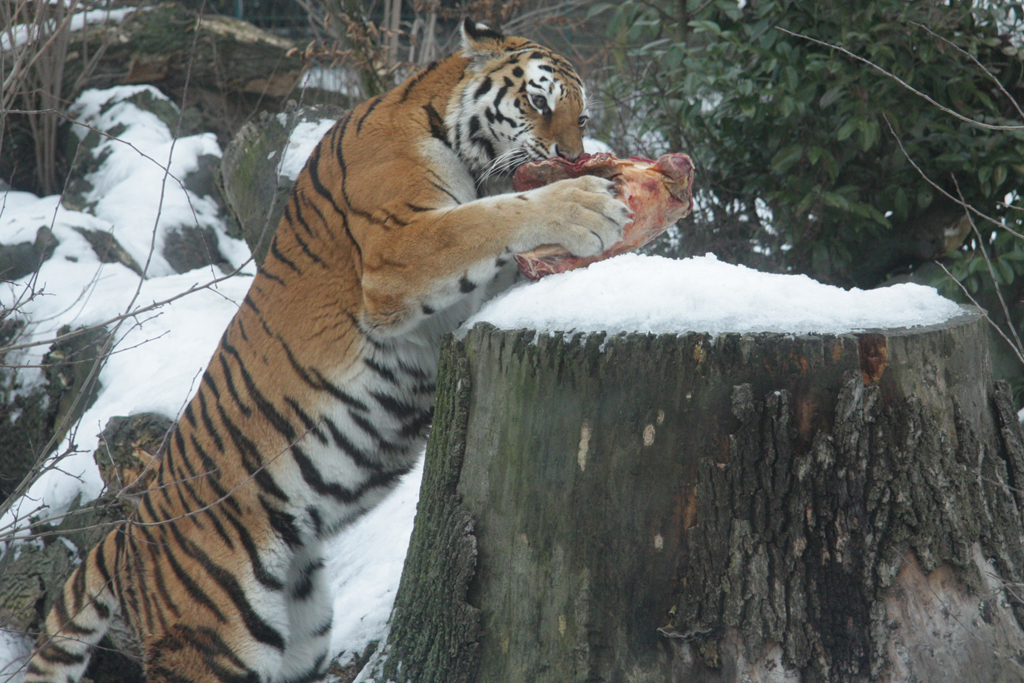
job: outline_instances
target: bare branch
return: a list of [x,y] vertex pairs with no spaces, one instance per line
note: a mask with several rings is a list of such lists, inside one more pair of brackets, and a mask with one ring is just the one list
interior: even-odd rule
[[1020,239],[1024,239],[1024,235],[1010,227],[1004,222],[991,217],[975,208],[972,204],[966,203],[960,198],[951,194],[931,179],[912,158],[906,150],[901,140],[895,131],[887,116],[883,114],[883,118],[886,122],[889,129],[905,158],[925,181],[944,196],[964,208],[968,214],[972,213],[994,225],[1012,234]]
[[943,36],[938,34],[930,28],[910,19],[910,23],[922,29],[931,35],[947,44],[957,51],[971,60],[998,88],[1014,107],[1023,120],[1024,118],[1024,110],[1017,101],[1005,88],[997,77],[973,55]]
[[[978,240],[978,248],[985,260],[998,298],[1002,309],[1015,342],[1014,348],[1018,353],[1019,357],[1024,348],[1013,324],[1011,315],[1008,307],[1004,299],[992,262],[984,244],[984,240],[971,214],[968,211],[967,215],[974,233]],[[962,193],[954,175],[953,181],[956,186],[958,194],[963,202]]]
[[1022,364],[1024,364],[1024,353],[1021,348],[1015,345],[1004,332],[1001,327],[993,321],[984,307],[982,307],[961,282],[955,278],[945,265],[938,261],[932,261],[941,268],[952,281],[956,283],[961,290],[971,303],[979,309],[986,320],[1005,341],[1010,347]]
[[804,34],[795,32],[776,26],[776,30],[840,52],[867,65],[900,84],[904,88],[925,100],[942,111],[968,124],[989,130],[1002,131],[1009,131],[1024,130],[1024,125],[1015,125],[1009,126],[988,124],[962,115],[949,108],[942,105],[926,94],[916,89],[894,74],[870,61],[840,46],[813,38]]

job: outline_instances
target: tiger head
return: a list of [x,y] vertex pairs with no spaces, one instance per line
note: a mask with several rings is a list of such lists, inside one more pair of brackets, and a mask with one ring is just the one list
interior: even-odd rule
[[573,159],[583,153],[583,135],[588,119],[585,88],[580,78],[567,60],[552,51],[526,39],[506,36],[486,26],[467,19],[462,26],[463,56],[470,61],[461,87],[454,93],[449,109],[448,123],[456,151],[480,183],[492,176],[505,176],[524,162],[562,156]]

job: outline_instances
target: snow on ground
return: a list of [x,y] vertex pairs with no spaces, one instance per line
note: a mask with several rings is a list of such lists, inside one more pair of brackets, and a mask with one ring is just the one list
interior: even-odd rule
[[[174,273],[173,269],[162,255],[168,231],[189,225],[218,230],[220,244],[227,247],[238,240],[229,240],[219,217],[217,204],[210,197],[199,197],[185,189],[179,182],[198,168],[200,155],[221,156],[221,151],[212,132],[175,139],[169,127],[154,114],[141,109],[127,99],[142,94],[170,103],[167,97],[151,86],[119,86],[110,89],[84,91],[68,112],[84,125],[74,125],[71,130],[83,141],[93,127],[103,131],[120,131],[116,139],[104,138],[92,153],[96,158],[104,160],[100,168],[85,177],[93,189],[84,196],[96,217],[108,221],[114,228],[114,234],[121,245],[144,269],[148,261],[147,275],[158,276]],[[249,256],[236,246],[224,256],[242,261]]]
[[355,656],[362,653],[371,642],[381,640],[397,591],[412,529],[423,471],[422,457],[418,464],[380,505],[327,544],[327,567],[335,597],[331,642],[332,652],[346,654],[341,664],[346,664]]
[[23,679],[23,674],[15,672],[23,661],[31,646],[31,642],[29,638],[13,631],[0,630],[0,679],[8,683],[21,683]]
[[536,283],[515,287],[485,306],[465,324],[464,329],[484,321],[506,330],[523,328],[552,332],[632,332],[659,333],[704,332],[716,335],[728,332],[751,333],[761,332],[839,334],[875,328],[910,327],[940,323],[960,313],[959,305],[940,296],[934,288],[908,283],[875,290],[847,290],[819,283],[806,276],[770,274],[718,261],[714,255],[678,260],[634,254],[625,254],[580,270],[549,276]]
[[[91,456],[98,443],[98,435],[110,417],[152,411],[176,418],[194,389],[224,329],[248,289],[252,277],[234,277],[125,322],[117,332],[118,344],[99,376],[102,389],[95,403],[84,415],[73,438],[77,452],[62,462],[61,469],[44,475],[29,492],[29,500],[43,500],[50,508],[45,516],[62,514],[80,491],[88,501],[99,495],[103,486]],[[138,277],[124,266],[107,264],[94,268],[96,276],[90,284],[77,305],[70,307],[57,296],[41,298],[40,305],[28,307],[33,319],[48,318],[77,325],[101,323],[124,312],[139,283]],[[139,291],[139,305],[168,299],[212,279],[209,270],[203,270],[144,281]],[[48,269],[66,267],[54,257],[42,269],[40,280],[49,289],[53,281],[48,279]],[[7,516],[0,521],[1,528],[10,521]],[[78,270],[82,262],[73,265],[67,270]],[[25,509],[9,512],[24,516]],[[45,325],[52,335],[56,326]],[[73,291],[78,295],[80,284]]]
[[[65,209],[57,196],[38,198],[22,191],[0,194],[0,243],[32,242],[41,226],[49,226],[60,245],[39,270],[37,285],[43,292],[20,308],[29,323],[20,342],[52,339],[63,325],[75,327],[104,323],[130,310],[172,297],[223,274],[209,268],[178,275],[160,254],[167,231],[191,224],[214,229],[221,252],[239,268],[249,256],[244,242],[229,237],[213,201],[186,190],[176,181],[198,167],[198,156],[222,154],[212,134],[174,138],[166,123],[128,100],[140,95],[166,101],[166,96],[148,85],[85,91],[69,110],[84,124],[102,131],[120,131],[119,139],[103,138],[91,153],[101,164],[85,177],[93,189],[84,196],[92,212]],[[222,331],[247,290],[254,270],[250,264],[239,276],[113,327],[119,343],[99,377],[103,392],[58,453],[74,442],[77,452],[62,464],[74,477],[54,471],[36,483],[26,504],[43,496],[50,514],[62,514],[77,493],[83,493],[87,500],[99,495],[101,484],[91,457],[97,435],[111,416],[151,410],[175,417],[189,394],[193,376],[204,368]],[[145,281],[122,264],[102,264],[82,232],[109,232],[140,266],[150,263]],[[28,278],[0,292],[0,306],[9,306],[24,290]],[[26,351],[16,361],[26,365],[37,365],[48,348],[44,345]],[[23,506],[0,519],[0,530],[27,509]],[[77,123],[71,128],[82,140],[90,129]]]

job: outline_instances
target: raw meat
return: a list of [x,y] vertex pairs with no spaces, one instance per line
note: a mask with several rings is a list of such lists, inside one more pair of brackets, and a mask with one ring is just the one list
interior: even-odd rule
[[518,168],[512,179],[515,191],[529,190],[566,178],[593,175],[614,180],[618,197],[633,211],[633,219],[625,228],[623,238],[598,256],[576,257],[557,245],[545,245],[515,256],[520,271],[532,281],[553,273],[569,271],[641,247],[657,237],[692,210],[693,165],[687,154],[677,153],[663,155],[656,161],[635,157],[621,159],[605,153],[591,155],[585,154],[574,161],[558,158],[524,164]]

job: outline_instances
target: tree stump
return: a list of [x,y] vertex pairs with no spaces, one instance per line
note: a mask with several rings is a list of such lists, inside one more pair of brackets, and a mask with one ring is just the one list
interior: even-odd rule
[[548,335],[476,325],[463,340],[450,339],[443,350],[437,405],[414,532],[389,633],[362,680],[431,682],[902,681],[1023,681],[1024,491],[1024,440],[1006,385],[992,383],[986,324],[974,308],[940,326],[837,336],[737,335]]

